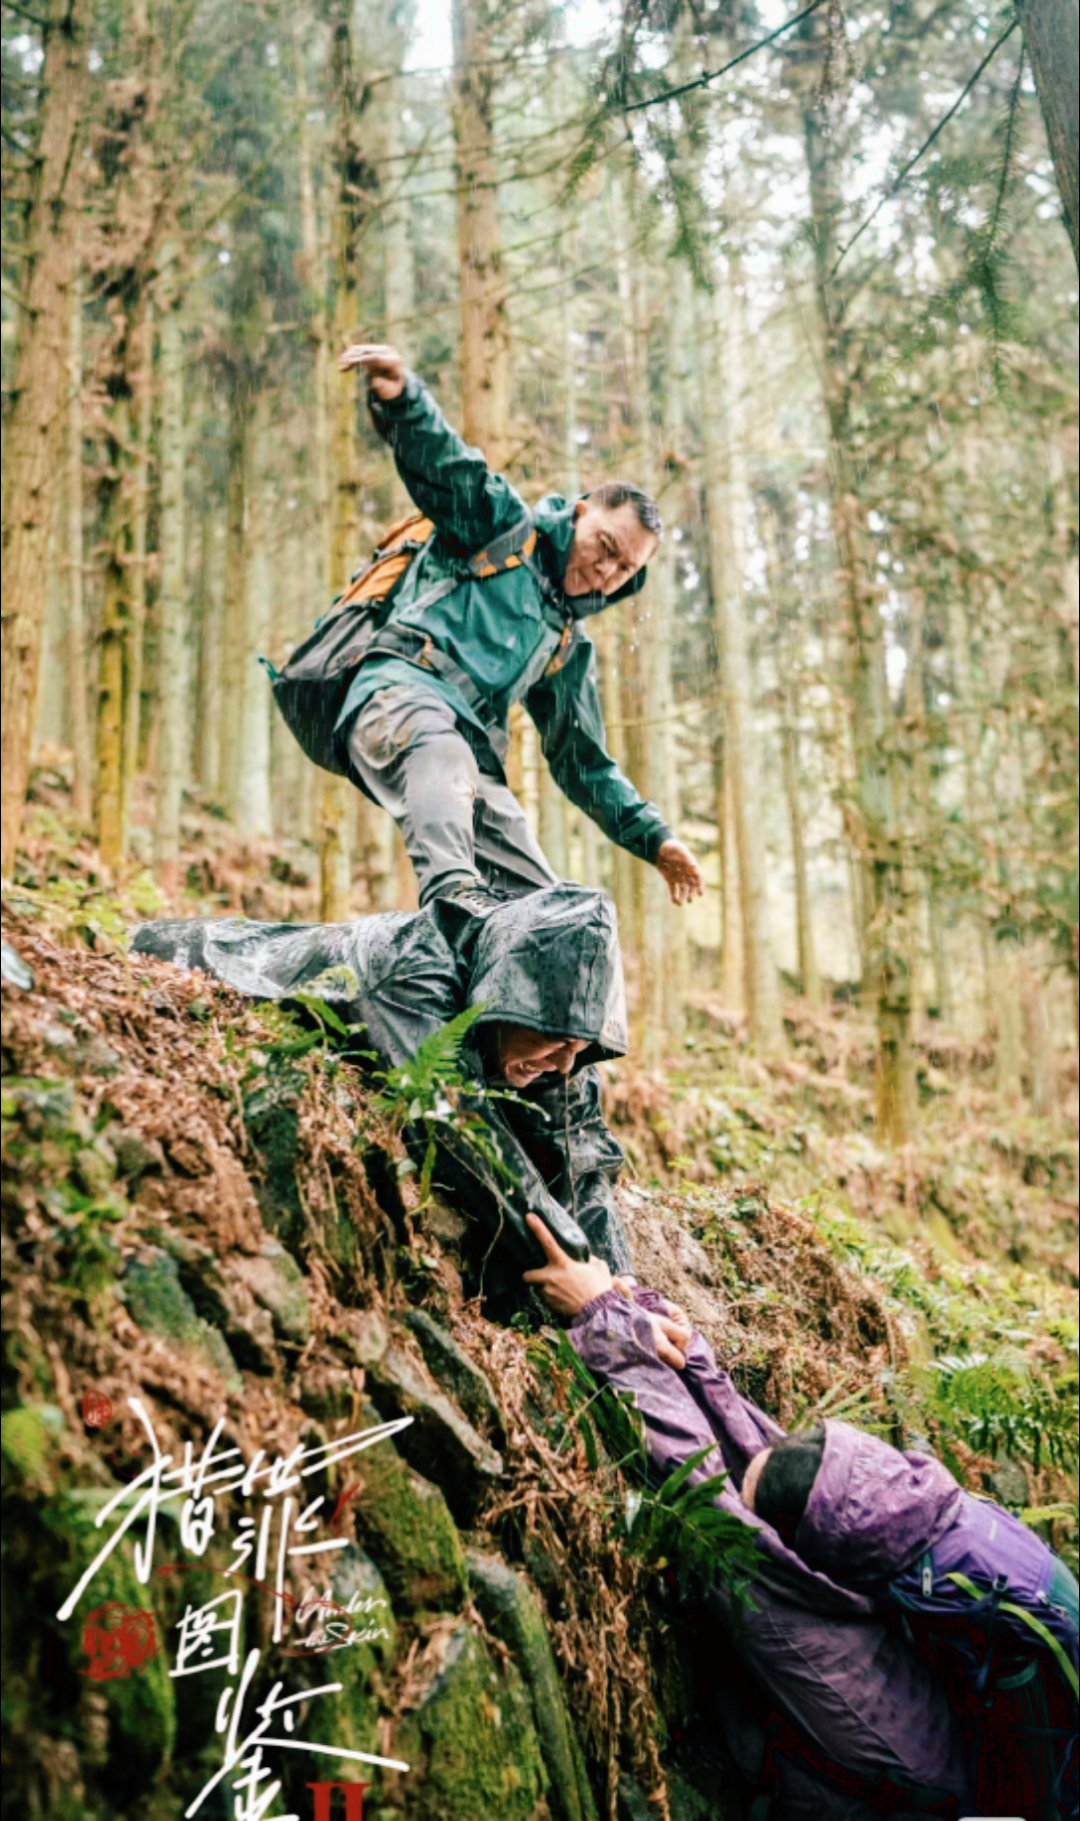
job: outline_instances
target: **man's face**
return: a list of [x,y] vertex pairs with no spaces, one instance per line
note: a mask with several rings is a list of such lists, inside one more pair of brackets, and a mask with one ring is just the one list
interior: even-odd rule
[[577,503],[574,536],[563,581],[564,594],[573,597],[598,592],[608,595],[623,587],[652,556],[658,545],[658,538],[642,526],[632,505],[627,503],[615,509],[602,506],[587,498]]
[[529,1028],[504,1022],[497,1027],[497,1053],[500,1076],[513,1088],[524,1089],[542,1074],[555,1071],[568,1076],[577,1057],[587,1046],[585,1041],[542,1033]]

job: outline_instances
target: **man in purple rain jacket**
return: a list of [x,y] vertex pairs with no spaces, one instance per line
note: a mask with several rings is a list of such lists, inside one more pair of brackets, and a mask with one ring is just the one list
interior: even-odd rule
[[995,1502],[968,1494],[943,1464],[925,1452],[902,1452],[844,1422],[829,1419],[812,1430],[769,1443],[751,1462],[742,1483],[742,1501],[789,1543],[808,1566],[902,1611],[919,1655],[940,1673],[955,1710],[964,1716],[977,1814],[1023,1816],[1025,1821],[1075,1821],[1078,1811],[1076,1691],[1078,1594],[1074,1576],[1043,1540]]
[[726,1741],[740,1770],[760,1788],[763,1756],[776,1786],[772,1801],[754,1805],[772,1821],[867,1821],[880,1812],[902,1817],[969,1814],[963,1735],[941,1686],[865,1596],[812,1569],[744,1505],[739,1493],[749,1462],[783,1438],[780,1428],[739,1393],[700,1335],[685,1327],[681,1335],[682,1370],[664,1364],[657,1354],[649,1312],[673,1313],[656,1293],[636,1287],[632,1299],[616,1288],[600,1260],[573,1261],[537,1222],[533,1230],[547,1253],[548,1265],[526,1275],[557,1313],[570,1317],[569,1339],[588,1369],[618,1390],[630,1391],[642,1419],[651,1465],[665,1475],[703,1448],[712,1450],[693,1476],[701,1480],[726,1469],[729,1478],[717,1502],[757,1531],[761,1563],[752,1581],[751,1604],[733,1625],[730,1598],[720,1586],[712,1587],[706,1604],[728,1634],[731,1649],[769,1695],[787,1737],[796,1736],[799,1749],[774,1751],[748,1711],[738,1708],[724,1713]]

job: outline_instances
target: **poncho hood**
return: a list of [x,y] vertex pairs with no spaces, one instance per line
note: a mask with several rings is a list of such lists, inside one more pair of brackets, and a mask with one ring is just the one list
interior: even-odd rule
[[[576,506],[588,495],[577,495],[568,500],[564,496],[553,494],[544,497],[532,510],[534,522],[540,535],[540,559],[545,572],[561,584],[564,576],[574,538]],[[579,596],[563,596],[567,608],[575,620],[593,617],[612,605],[636,595],[644,587],[647,577],[647,566],[643,565],[620,589],[606,595],[598,591]]]
[[875,1437],[840,1421],[826,1420],[823,1458],[795,1539],[796,1552],[810,1566],[849,1585],[867,1585],[894,1577],[934,1544],[958,1517],[964,1495],[953,1477],[938,1460],[922,1454],[901,1452]]
[[625,995],[615,907],[605,893],[570,883],[562,883],[512,901],[487,915],[472,949],[467,1004],[484,1006],[477,1025],[507,1021],[549,1034],[582,1040],[587,1044],[574,1068],[625,1053],[627,1042]]

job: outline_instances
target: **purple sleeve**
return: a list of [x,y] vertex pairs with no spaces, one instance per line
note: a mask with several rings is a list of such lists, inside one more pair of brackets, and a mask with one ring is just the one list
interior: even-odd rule
[[[775,1422],[737,1391],[728,1373],[718,1367],[712,1350],[701,1335],[695,1330],[687,1349],[686,1368],[680,1376],[691,1397],[703,1413],[712,1433],[721,1443],[725,1464],[736,1486],[740,1486],[746,1467],[755,1455],[781,1438],[785,1432]],[[634,1303],[650,1313],[665,1313],[669,1305],[664,1297],[654,1290],[636,1284],[633,1291]]]
[[630,1391],[643,1420],[650,1457],[663,1474],[671,1471],[703,1447],[712,1450],[712,1457],[703,1462],[693,1477],[701,1480],[724,1469],[709,1419],[690,1393],[681,1375],[659,1359],[648,1317],[638,1305],[638,1292],[633,1303],[617,1291],[609,1291],[591,1301],[576,1317],[567,1335],[585,1366],[619,1390]]

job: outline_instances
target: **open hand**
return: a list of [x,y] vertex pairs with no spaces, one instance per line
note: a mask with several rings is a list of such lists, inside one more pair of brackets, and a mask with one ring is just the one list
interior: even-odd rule
[[400,395],[405,385],[406,369],[402,358],[395,348],[384,344],[353,344],[340,355],[337,363],[339,372],[345,372],[354,367],[366,368],[371,391],[381,400],[390,400]]
[[672,901],[678,906],[704,893],[705,885],[704,876],[694,856],[683,842],[671,836],[660,847],[654,863],[666,881]]

